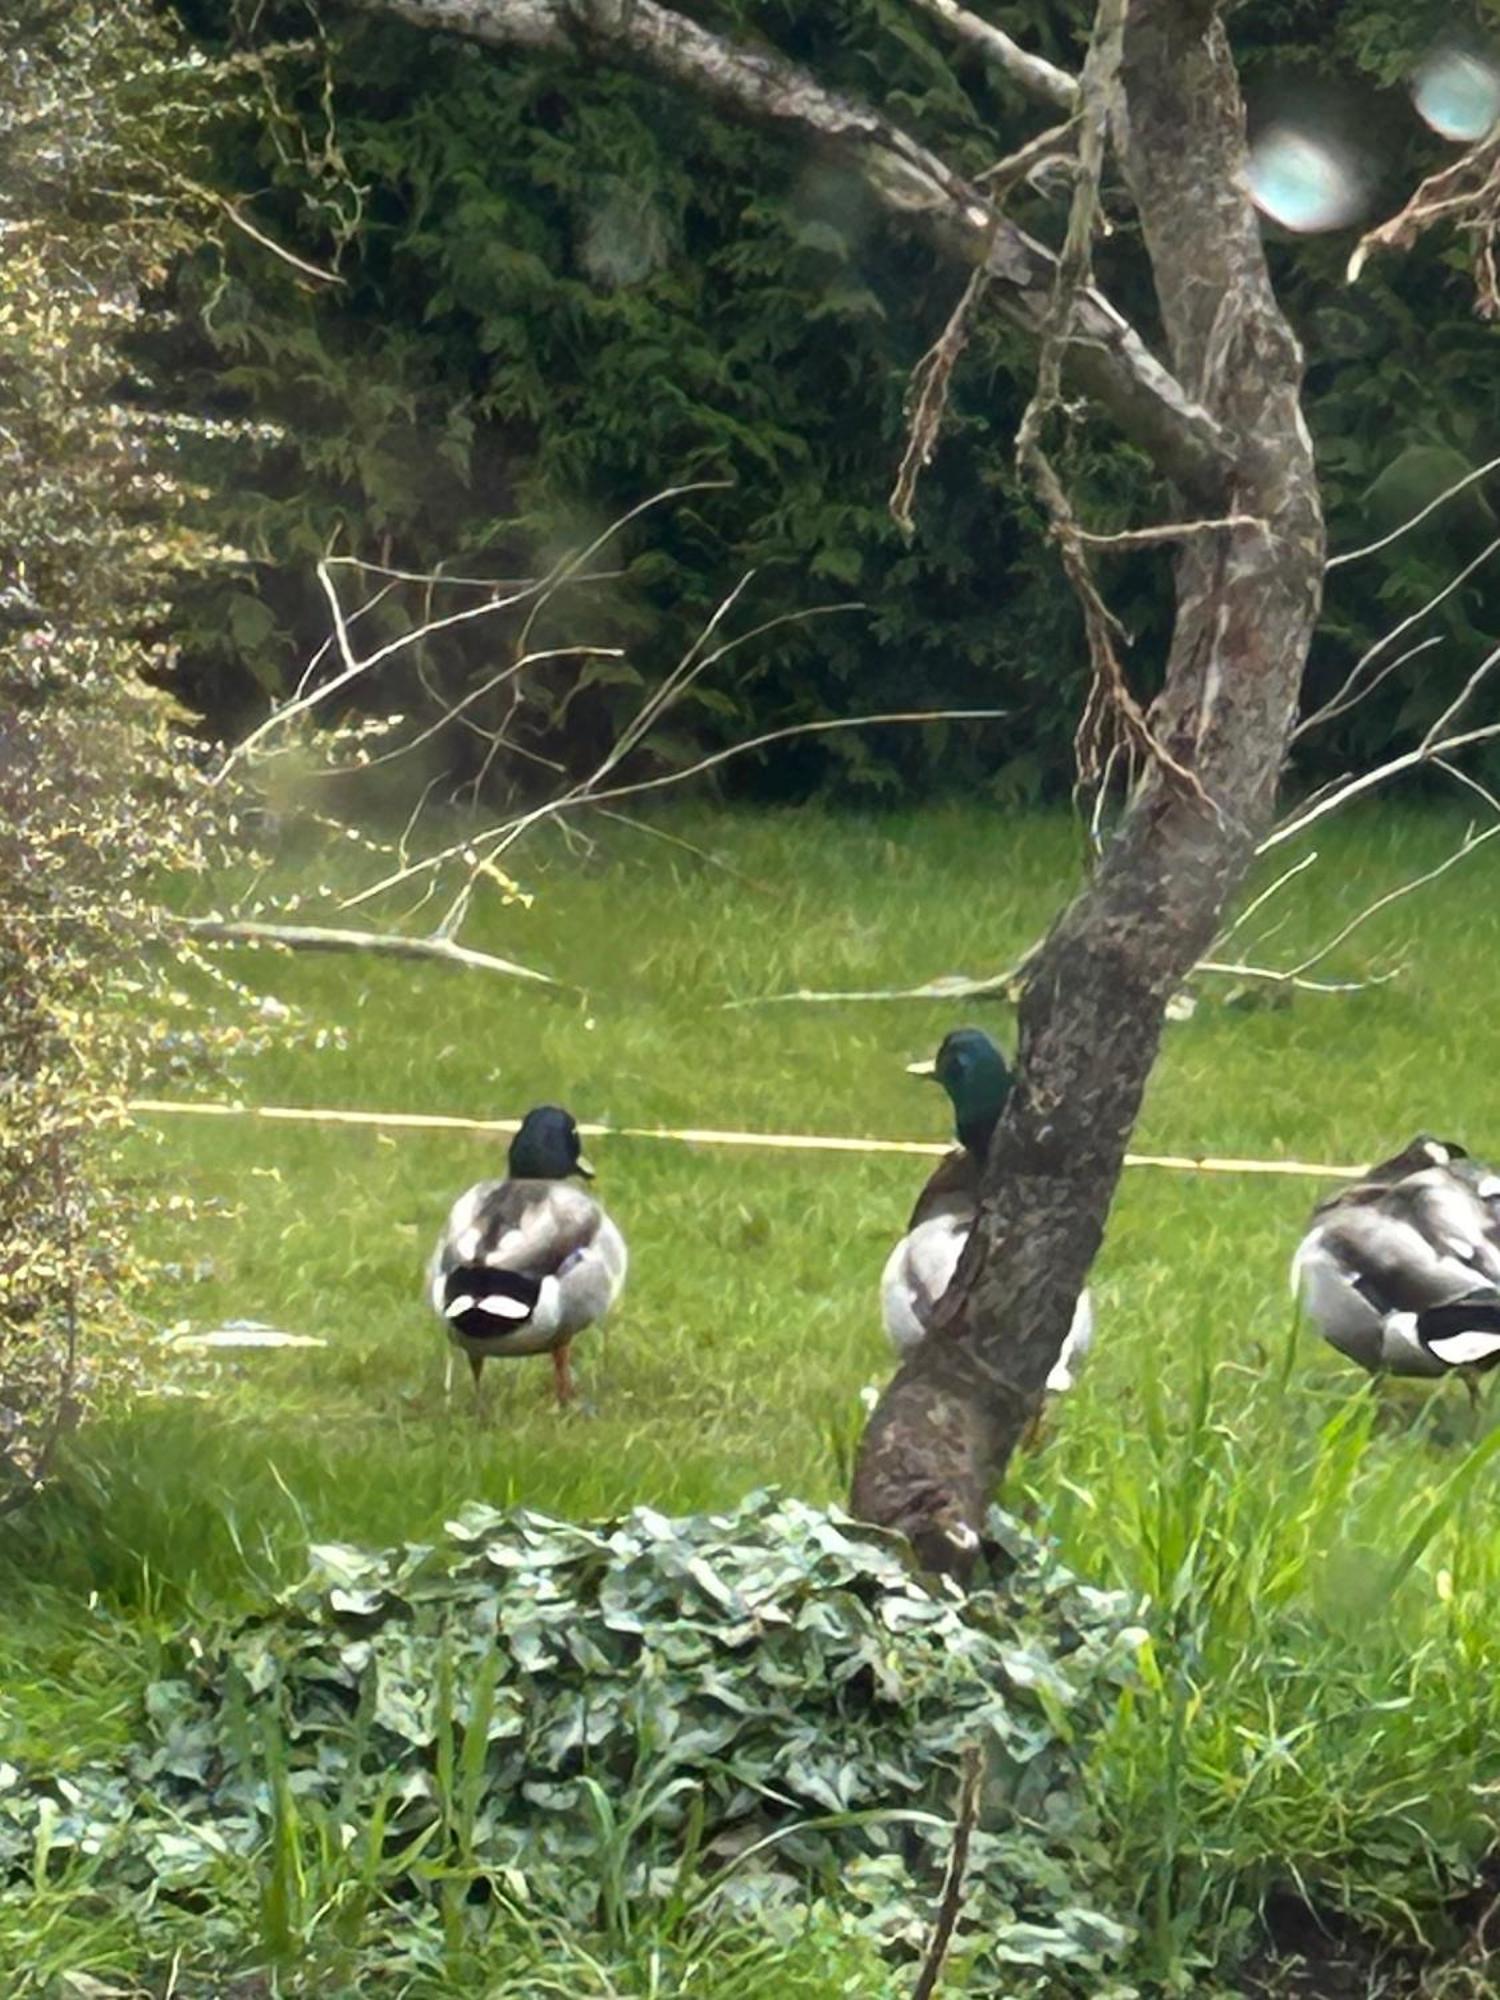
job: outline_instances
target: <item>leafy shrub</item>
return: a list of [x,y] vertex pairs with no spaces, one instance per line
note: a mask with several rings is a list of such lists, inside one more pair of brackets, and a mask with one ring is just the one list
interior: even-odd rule
[[128,1209],[110,1155],[128,1097],[164,1053],[176,984],[171,958],[147,956],[163,929],[152,886],[163,869],[205,867],[217,837],[186,716],[159,682],[171,659],[161,634],[173,572],[189,567],[207,573],[219,556],[182,518],[187,498],[160,431],[123,405],[121,337],[138,318],[140,295],[191,237],[151,156],[170,68],[170,46],[134,5],[24,2],[0,53],[0,217],[6,254],[0,261],[0,1505],[33,1486],[83,1387],[77,1343],[86,1343],[89,1374],[120,1349],[129,1272]]
[[[927,1940],[951,1838],[957,1768],[968,1744],[984,1752],[983,1802],[956,1947],[974,1995],[1101,1995],[1128,1936],[1097,1902],[1107,1875],[1082,1774],[1084,1756],[1131,1673],[1136,1641],[1123,1598],[1083,1587],[1013,1522],[994,1517],[1009,1573],[971,1596],[914,1577],[897,1542],[842,1516],[762,1493],[730,1514],[668,1520],[646,1509],[591,1527],[469,1504],[440,1543],[369,1553],[343,1546],[314,1547],[310,1575],[261,1612],[184,1649],[179,1675],[149,1690],[145,1734],[123,1766],[52,1777],[9,1770],[0,1799],[0,1861],[13,1899],[34,1893],[39,1838],[50,1869],[86,1879],[94,1897],[133,1899],[149,1935],[153,1902],[201,1908],[246,1860],[259,1872],[262,1941],[313,1967],[353,1882],[366,1884],[351,1963],[393,1981],[438,1964],[445,1920],[481,1940],[517,1913],[620,1954],[635,1937],[743,1921],[789,1936],[816,1914],[905,1961]],[[322,1826],[345,1877],[297,1889],[297,1869]]]

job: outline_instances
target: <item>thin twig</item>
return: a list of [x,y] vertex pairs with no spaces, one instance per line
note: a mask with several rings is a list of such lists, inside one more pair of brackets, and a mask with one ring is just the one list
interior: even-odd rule
[[1324,945],[1289,970],[1288,976],[1294,978],[1304,974],[1325,959],[1356,930],[1379,912],[1437,879],[1500,832],[1500,821],[1477,834],[1470,828],[1460,846],[1434,867],[1387,892],[1368,905],[1349,921]]
[[1476,278],[1478,311],[1486,319],[1500,314],[1500,296],[1496,293],[1493,245],[1500,218],[1500,130],[1493,129],[1454,163],[1423,180],[1400,212],[1362,237],[1348,263],[1346,278],[1355,284],[1371,251],[1386,248],[1405,250],[1438,221],[1454,218],[1477,239]]
[[1322,981],[1310,979],[1293,970],[1239,962],[1203,959],[1193,969],[1195,973],[1208,973],[1289,986],[1300,990],[1325,994],[1347,994],[1386,984],[1399,977],[1404,969],[1398,967],[1354,981]]
[[984,188],[991,200],[998,204],[1018,182],[1027,178],[1040,165],[1057,160],[1063,155],[1077,124],[1076,118],[1071,118],[1061,124],[1050,128],[974,176],[975,184]]
[[1311,731],[1348,712],[1365,700],[1395,672],[1421,654],[1441,644],[1443,635],[1435,634],[1387,661],[1365,685],[1353,691],[1359,671],[1380,647],[1364,655],[1346,679],[1338,693],[1294,728],[1287,740],[1292,744]]
[[950,1853],[930,1939],[912,1994],[912,2000],[930,2000],[935,1992],[959,1916],[971,1838],[978,1819],[983,1763],[980,1746],[968,1745],[963,1752],[961,1782]]
[[1295,862],[1262,891],[1258,893],[1246,907],[1219,935],[1215,946],[1222,945],[1239,930],[1292,879],[1317,862],[1318,854],[1314,849]]
[[988,281],[987,256],[992,239],[986,238],[985,253],[977,261],[941,334],[915,366],[907,390],[908,419],[906,440],[888,507],[891,517],[908,541],[915,535],[914,504],[919,477],[932,460],[947,407],[953,372],[968,340],[970,317]]
[[[751,737],[678,769],[650,778],[589,793],[581,789],[538,807],[479,838],[490,842],[485,852],[492,857],[508,848],[520,834],[545,820],[571,810],[612,802],[684,783],[739,756],[776,743],[805,736],[873,726],[930,724],[941,722],[1003,719],[1007,712],[998,708],[884,712],[844,718],[831,718],[783,727]],[[473,837],[418,861],[346,899],[341,907],[352,908],[418,874],[433,871],[480,843]]]
[[1418,526],[1440,507],[1476,482],[1500,469],[1500,457],[1495,457],[1461,477],[1398,526],[1374,542],[1329,558],[1325,567],[1330,571],[1383,550]]
[[1500,738],[1500,721],[1452,736],[1435,744],[1425,742],[1340,785],[1278,827],[1261,841],[1255,851],[1259,856],[1304,832],[1307,828],[1395,778],[1428,763],[1446,768],[1444,760],[1456,751]]
[[[323,701],[334,692],[404,650],[422,643],[435,632],[467,624],[530,601],[539,608],[595,556],[612,538],[650,509],[693,493],[723,490],[731,483],[724,480],[702,480],[666,488],[635,505],[601,531],[586,546],[563,557],[545,577],[511,592],[436,618],[392,640],[361,661],[355,657],[348,636],[349,621],[344,614],[326,562],[320,562],[317,573],[332,613],[343,669],[329,681],[277,709],[230,752],[218,774],[220,780],[271,733]],[[525,635],[523,631],[520,650],[525,651]]]
[[1019,997],[1022,970],[1040,947],[1035,945],[1020,961],[1004,972],[988,976],[944,975],[916,986],[899,988],[844,990],[799,989],[738,998],[721,1004],[721,1011],[738,1011],[783,1004],[825,1004],[890,1001],[916,1001],[921,1002],[1000,997],[1013,1001]]

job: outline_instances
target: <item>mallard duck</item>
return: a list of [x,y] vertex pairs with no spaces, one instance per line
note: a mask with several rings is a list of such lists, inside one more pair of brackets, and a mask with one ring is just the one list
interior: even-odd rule
[[1292,1289],[1327,1342],[1371,1372],[1430,1378],[1459,1370],[1473,1393],[1473,1374],[1500,1363],[1500,1175],[1470,1158],[1462,1147],[1424,1134],[1317,1207],[1291,1264]]
[[477,1392],[486,1359],[552,1353],[558,1404],[573,1399],[569,1345],[577,1334],[603,1317],[624,1286],[627,1250],[620,1232],[593,1196],[570,1183],[572,1175],[592,1179],[574,1118],[561,1107],[546,1105],[528,1111],[510,1146],[507,1179],[481,1182],[460,1195],[448,1216],[428,1268],[431,1304],[445,1322],[451,1342],[468,1356]]
[[[904,1235],[888,1257],[881,1280],[882,1315],[895,1352],[905,1357],[925,1336],[938,1303],[948,1288],[977,1213],[980,1177],[992,1135],[1013,1085],[1005,1056],[987,1034],[976,1028],[950,1031],[933,1059],[908,1065],[909,1074],[930,1076],[944,1087],[953,1106],[958,1146],[937,1165],[917,1199]],[[1079,1296],[1068,1336],[1045,1384],[1049,1391],[1060,1392],[1073,1386],[1075,1367],[1089,1347],[1093,1333],[1092,1303],[1086,1290]]]

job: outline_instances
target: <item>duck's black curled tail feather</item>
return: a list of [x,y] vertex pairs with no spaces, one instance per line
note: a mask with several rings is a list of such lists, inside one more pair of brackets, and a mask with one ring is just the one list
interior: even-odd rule
[[450,1326],[470,1339],[502,1341],[527,1324],[535,1310],[540,1293],[541,1280],[524,1273],[466,1264],[448,1272],[444,1282],[442,1311]]
[[1487,1293],[1426,1309],[1416,1316],[1416,1332],[1421,1345],[1438,1360],[1450,1367],[1491,1368],[1500,1363],[1500,1295]]

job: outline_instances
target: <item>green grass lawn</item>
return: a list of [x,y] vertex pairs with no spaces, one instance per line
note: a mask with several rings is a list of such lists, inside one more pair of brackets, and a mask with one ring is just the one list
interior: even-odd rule
[[[556,1413],[546,1361],[492,1366],[490,1421],[475,1423],[464,1373],[443,1402],[443,1340],[421,1297],[421,1267],[450,1199],[470,1181],[502,1170],[503,1146],[475,1136],[164,1118],[139,1140],[138,1171],[228,1209],[148,1245],[168,1266],[151,1305],[160,1326],[249,1317],[325,1338],[326,1348],[163,1367],[158,1393],[102,1415],[77,1444],[57,1489],[0,1531],[0,1705],[9,1757],[87,1757],[123,1738],[163,1643],[188,1620],[244,1606],[300,1570],[309,1538],[387,1542],[431,1533],[468,1497],[588,1517],[638,1502],[688,1512],[775,1482],[813,1500],[842,1494],[859,1425],[858,1390],[888,1372],[875,1281],[926,1167],[915,1158],[817,1155],[603,1138],[588,1148],[633,1256],[628,1290],[607,1332],[578,1343],[584,1410]],[[1369,1394],[1359,1373],[1291,1321],[1286,1264],[1319,1182],[1128,1171],[1095,1276],[1099,1337],[1086,1376],[1007,1491],[1085,1578],[1146,1597],[1153,1649],[1093,1768],[1144,1979],[1202,1993],[1270,1884],[1293,1882],[1406,1936],[1438,1935],[1444,1890],[1491,1845],[1500,1783],[1500,1529],[1487,1419],[1472,1433],[1458,1392]],[[1064,819],[996,819],[978,809],[873,819],[799,812],[695,814],[662,823],[731,866],[602,822],[589,855],[542,835],[520,858],[532,906],[479,911],[466,939],[549,971],[581,991],[552,992],[474,973],[377,960],[241,958],[235,968],[346,1041],[273,1049],[234,1079],[248,1101],[504,1117],[551,1099],[586,1121],[940,1139],[946,1104],[902,1067],[971,1017],[1010,1039],[1006,1007],[895,1002],[723,1010],[723,1002],[792,987],[871,988],[1002,966],[1038,933],[1080,873],[1077,831]],[[1500,1070],[1493,1058],[1500,908],[1489,850],[1370,922],[1320,970],[1334,977],[1402,961],[1395,983],[1278,1008],[1223,1006],[1224,980],[1168,1036],[1134,1144],[1139,1151],[1362,1161],[1427,1128],[1500,1152]],[[1321,860],[1235,941],[1249,955],[1290,963],[1386,887],[1435,863],[1460,831],[1453,819],[1379,809],[1322,837]],[[743,1938],[734,1970],[573,1977],[572,1993],[876,1993],[871,1974],[812,1942],[771,1970]],[[26,1935],[28,1994],[65,1970],[132,1971],[106,1926],[49,1906]],[[482,1967],[432,1991],[518,1995]]]

